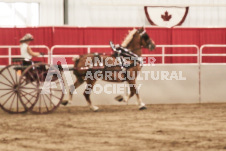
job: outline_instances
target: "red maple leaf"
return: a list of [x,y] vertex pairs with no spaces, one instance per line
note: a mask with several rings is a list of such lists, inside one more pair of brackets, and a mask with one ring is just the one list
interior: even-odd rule
[[169,15],[167,11],[166,11],[164,15],[161,15],[161,18],[165,21],[169,21],[171,19],[172,15]]

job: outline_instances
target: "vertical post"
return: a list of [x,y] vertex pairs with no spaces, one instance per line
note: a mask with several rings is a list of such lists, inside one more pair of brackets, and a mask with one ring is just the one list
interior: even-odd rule
[[199,52],[199,58],[198,62],[199,70],[199,103],[201,103],[201,70],[202,56],[202,46],[198,52]]
[[199,56],[199,63],[203,62],[202,61],[202,51],[203,47],[201,46],[200,50],[198,51],[200,51]]
[[200,56],[199,49],[200,48],[196,47],[197,53],[197,62],[199,65],[200,61]]
[[165,64],[165,47],[163,45],[162,50],[162,64]]
[[47,49],[48,53],[48,64],[52,64],[51,57],[51,51],[48,49],[50,48]]
[[63,1],[64,5],[64,25],[68,25],[68,8],[69,4],[68,6],[68,0],[65,0]]
[[87,52],[89,55],[90,51],[90,47],[88,47]]
[[9,65],[11,65],[11,56],[12,58],[11,51],[11,47],[9,47],[8,50],[8,54],[9,58],[8,56]]
[[55,47],[54,45],[52,48],[51,46],[49,57],[50,55],[50,63],[52,66],[53,62],[53,50]]

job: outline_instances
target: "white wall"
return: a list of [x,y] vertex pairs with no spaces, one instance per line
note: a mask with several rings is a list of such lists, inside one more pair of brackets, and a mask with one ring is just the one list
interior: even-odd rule
[[211,64],[213,65],[202,65],[201,68],[201,102],[203,103],[207,103],[226,102],[226,65],[215,65]]
[[[226,71],[225,69],[226,65],[211,65],[201,65],[201,76],[199,77],[199,66],[197,65],[157,65],[153,67],[143,67],[142,71],[155,71],[153,72],[162,71],[168,71],[170,74],[173,71],[182,71],[184,77],[186,77],[186,80],[155,80],[151,79],[147,80],[138,80],[136,84],[142,84],[140,91],[140,96],[146,104],[161,104],[184,103],[226,103]],[[93,104],[98,105],[126,105],[122,102],[117,102],[114,98],[121,94],[107,94],[103,92],[100,94],[96,94],[92,91],[91,98]],[[87,104],[85,99],[83,95],[85,88],[85,83],[77,89],[77,94],[73,94],[73,100],[72,105],[84,106]],[[97,81],[96,85],[99,84],[103,86],[103,87],[107,84],[118,84],[116,83],[111,83],[103,81]],[[129,100],[129,104],[136,104],[136,95]],[[199,79],[200,77],[200,86],[201,90],[200,101],[199,98]],[[73,81],[75,78],[73,74]],[[64,97],[67,98],[67,95]]]
[[[155,66],[143,67],[141,71],[151,71],[155,73],[155,75],[159,72],[166,71],[171,74],[173,70],[177,72],[177,73],[182,72],[182,76],[187,80],[176,80],[174,79],[170,80],[166,80],[158,79],[160,80],[155,80],[149,77],[148,80],[137,80],[137,84],[141,84],[140,95],[144,103],[149,104],[161,104],[184,103],[199,103],[199,69],[198,65],[157,65]],[[100,94],[96,94],[92,91],[91,98],[93,104],[98,105],[126,105],[122,102],[118,102],[114,99],[116,96],[125,94],[126,93],[116,94],[114,92],[111,94],[106,94],[104,91]],[[77,89],[77,94],[73,94],[73,100],[72,105],[85,105],[87,104],[83,93],[85,89],[85,83]],[[101,81],[97,81],[97,83],[104,87],[107,84],[119,84],[121,83],[116,83]],[[129,100],[129,104],[137,104],[136,96],[134,96]],[[73,74],[73,80],[75,80],[75,76]],[[69,97],[66,94],[65,98]],[[144,73],[142,77],[144,78]],[[109,91],[113,89],[110,88]]]
[[[19,2],[27,2],[27,3],[31,2],[35,2],[39,3],[40,12],[39,17],[40,15],[39,26],[60,26],[64,25],[63,12],[63,0],[0,0],[0,2],[14,3]],[[30,26],[32,25],[27,25]]]
[[63,12],[63,0],[39,0],[40,4],[40,26],[59,26],[64,25]]
[[[149,104],[161,104],[184,103],[226,103],[226,92],[225,94],[226,86],[226,71],[225,69],[226,65],[201,65],[201,76],[199,77],[199,66],[186,64],[186,65],[175,65],[159,65],[147,67],[143,67],[141,71],[151,71],[155,73],[165,71],[172,73],[172,71],[176,71],[177,73],[182,72],[182,77],[186,78],[186,80],[174,80],[176,79],[168,80],[160,80],[162,79],[155,80],[151,78],[147,80],[137,80],[137,84],[141,84],[140,95],[144,103]],[[115,99],[116,96],[125,94],[124,92],[118,93],[108,94],[102,91],[99,95],[92,92],[91,97],[92,103],[96,105],[127,105],[122,102],[117,102]],[[83,106],[87,105],[85,98],[83,94],[86,86],[84,82],[76,91],[78,93],[73,95],[73,100],[72,105]],[[97,83],[104,87],[107,84],[113,84],[117,85],[123,83],[116,83],[101,81],[97,81]],[[136,95],[129,100],[129,104],[136,104]],[[200,78],[201,93],[200,100],[199,99],[199,78]],[[74,82],[76,79],[72,72],[70,72]],[[67,82],[64,78],[67,89],[68,89]],[[68,95],[65,95],[65,98],[68,98]],[[112,91],[111,87],[108,91]]]
[[[177,5],[190,6],[189,12],[185,21],[182,27],[226,27],[226,0],[191,0],[187,1],[177,0],[138,0],[95,0],[69,0],[69,26],[104,26],[111,27],[124,26],[124,27],[128,26],[132,27],[137,26],[151,26],[147,20],[144,11],[144,6],[167,6],[173,6]],[[0,2],[36,2],[40,4],[40,26],[59,26],[64,25],[63,20],[63,0],[0,0]],[[203,4],[203,7],[199,6]]]
[[142,7],[119,6],[103,6],[93,5],[89,3],[92,1],[86,0],[69,0],[69,25],[78,26],[141,26],[143,25],[145,21],[143,9]]
[[[186,20],[182,26],[185,27],[226,27],[226,0],[192,0],[188,1],[176,0],[151,0],[153,1],[145,0],[125,0],[121,1],[117,0],[69,0],[69,25],[76,26],[143,26],[143,25],[147,26],[151,26],[147,20],[144,11],[144,6],[156,6],[160,5],[176,6],[174,5],[190,6],[190,8]],[[199,6],[203,4],[205,6]]]

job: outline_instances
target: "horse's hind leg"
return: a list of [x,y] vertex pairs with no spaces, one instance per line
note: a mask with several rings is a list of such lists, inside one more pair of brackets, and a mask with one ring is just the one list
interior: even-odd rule
[[139,105],[139,109],[142,110],[147,109],[145,105],[142,101],[139,95],[139,93],[136,93],[137,99],[137,101]]
[[94,80],[89,80],[88,79],[86,88],[84,92],[85,93],[83,93],[89,106],[91,110],[96,111],[94,112],[98,111],[99,108],[97,106],[93,106],[90,99],[90,95],[94,85],[96,81]]
[[77,89],[80,85],[84,83],[84,80],[81,78],[77,77],[77,79],[75,83],[73,84],[75,85],[71,85],[69,89],[69,98],[66,100],[65,100],[60,104],[65,105],[66,105],[70,102],[72,101],[73,91],[74,93],[75,89]]
[[130,95],[126,101],[128,101],[129,97],[130,99],[135,93],[137,97],[137,102],[139,106],[140,111],[141,110],[146,109],[146,107],[144,103],[142,101],[139,95],[139,94],[138,90],[136,86],[136,82],[134,81],[129,81],[130,87]]

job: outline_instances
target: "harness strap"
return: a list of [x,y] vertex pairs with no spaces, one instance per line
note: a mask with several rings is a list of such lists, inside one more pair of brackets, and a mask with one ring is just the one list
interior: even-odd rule
[[141,34],[140,32],[140,36],[142,36],[146,33],[145,29]]

